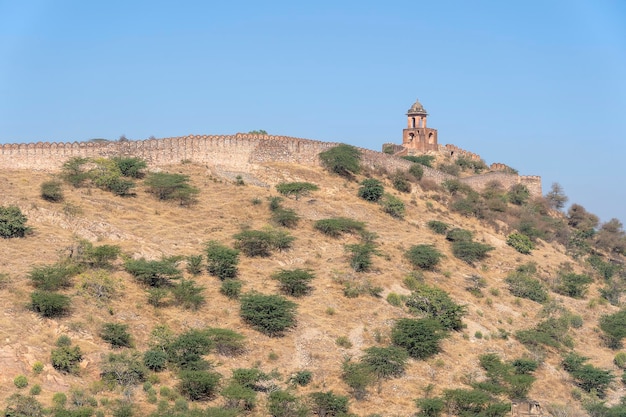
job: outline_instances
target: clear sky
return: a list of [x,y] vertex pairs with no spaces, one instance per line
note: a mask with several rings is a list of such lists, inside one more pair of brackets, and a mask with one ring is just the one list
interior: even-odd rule
[[607,221],[614,216],[626,222],[626,0],[424,1],[319,0],[315,1],[168,1],[0,0],[0,143],[48,141],[80,141],[95,138],[117,139],[123,134],[132,139],[203,134],[227,134],[263,129],[273,134],[347,143],[378,150],[384,142],[400,143],[407,110],[418,97],[429,113],[428,126],[439,129],[439,143],[451,143],[481,155],[487,163],[503,162],[528,175],[542,175],[545,193],[553,182],[560,182],[569,198]]

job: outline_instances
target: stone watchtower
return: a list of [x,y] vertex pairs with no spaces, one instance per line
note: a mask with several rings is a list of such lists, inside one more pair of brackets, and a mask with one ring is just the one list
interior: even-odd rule
[[438,150],[437,133],[437,129],[426,128],[426,123],[428,114],[418,99],[407,112],[408,122],[407,128],[403,130],[403,139],[402,146],[407,150],[408,154],[425,152]]

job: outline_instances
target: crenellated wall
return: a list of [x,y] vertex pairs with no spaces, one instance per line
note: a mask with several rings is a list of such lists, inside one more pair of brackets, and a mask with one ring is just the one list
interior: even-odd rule
[[[204,164],[231,171],[249,172],[253,165],[269,162],[283,162],[314,166],[321,164],[317,154],[339,144],[332,142],[326,142],[282,136],[242,134],[213,136],[201,135],[135,141],[54,143],[9,144],[0,145],[0,170],[21,169],[52,171],[60,170],[64,162],[73,157],[91,157],[135,156],[146,160],[149,166],[154,167],[165,166],[187,161]],[[541,195],[541,177],[523,177],[503,172],[493,172],[482,175],[466,178],[460,180],[480,190],[487,182],[496,179],[506,187],[521,182],[528,186],[533,195]],[[396,171],[409,169],[412,162],[387,154],[361,148],[362,156],[361,161],[363,165],[375,169],[383,169],[391,173]],[[453,177],[440,171],[424,166],[424,178],[431,179],[438,183]]]
[[506,190],[517,184],[522,184],[526,186],[532,196],[542,196],[541,176],[521,176],[512,172],[500,171],[494,171],[469,177],[461,178],[460,181],[479,191],[483,190],[488,183],[494,181],[498,181]]

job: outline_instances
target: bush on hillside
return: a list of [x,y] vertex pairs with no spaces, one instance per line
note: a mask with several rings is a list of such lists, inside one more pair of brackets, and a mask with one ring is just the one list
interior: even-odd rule
[[460,330],[462,327],[462,317],[466,314],[467,310],[465,307],[457,304],[450,298],[449,294],[442,289],[424,284],[420,284],[411,294],[406,301],[406,305],[412,313],[438,321],[445,330]]
[[89,158],[77,157],[73,157],[64,163],[61,170],[61,178],[65,181],[69,183],[76,188],[83,186],[85,182],[89,179],[89,173],[85,166],[89,162]]
[[214,398],[217,393],[221,376],[219,373],[203,371],[187,370],[179,372],[179,380],[178,389],[181,394],[190,400],[195,401],[205,401]]
[[280,207],[272,212],[271,216],[271,220],[273,223],[283,227],[292,228],[296,227],[300,219],[296,212],[292,209]]
[[383,211],[388,214],[392,217],[399,219],[403,219],[405,214],[405,206],[404,202],[400,199],[390,194],[385,193],[380,201]]
[[446,240],[453,242],[470,242],[473,236],[472,232],[464,229],[459,228],[455,228],[450,230],[446,234]]
[[32,310],[42,315],[42,316],[50,318],[63,316],[69,312],[71,300],[68,296],[48,291],[42,291],[38,290],[31,293],[31,305]]
[[229,329],[219,328],[207,328],[206,333],[218,353],[225,356],[236,356],[242,354],[245,350],[245,337],[239,333]]
[[291,182],[287,183],[280,183],[276,185],[276,190],[281,194],[287,196],[294,196],[297,201],[301,196],[307,195],[312,191],[316,191],[320,188],[316,185],[308,182]]
[[143,364],[150,370],[155,372],[159,372],[165,370],[167,366],[167,354],[163,350],[157,349],[150,349],[145,352],[143,356]]
[[561,271],[556,280],[554,288],[555,292],[570,297],[580,299],[584,298],[585,295],[589,286],[593,281],[591,277],[585,274],[578,274],[570,272]]
[[519,233],[511,233],[507,238],[506,243],[520,253],[525,254],[530,254],[534,247],[533,243],[529,237],[523,234]]
[[355,272],[366,272],[370,270],[372,263],[371,255],[376,253],[375,244],[367,242],[369,243],[361,243],[357,244],[345,245],[345,250],[350,254],[349,257],[350,265]]
[[198,189],[189,184],[190,180],[189,176],[181,174],[174,174],[163,172],[156,172],[148,175],[144,182],[147,187],[147,191],[152,194],[160,200],[175,200],[179,201],[180,205],[185,206],[189,205],[195,202],[195,196],[199,193]]
[[367,201],[376,202],[383,196],[384,192],[384,187],[382,183],[378,180],[373,178],[365,179],[360,183],[357,195],[361,198]]
[[63,262],[51,265],[35,266],[28,272],[28,277],[31,281],[34,287],[41,290],[50,291],[55,291],[68,288],[72,286],[72,277],[73,277],[80,272],[80,268],[75,265],[68,262]]
[[419,181],[423,178],[424,170],[421,164],[415,163],[409,168],[408,173],[415,179],[413,180]]
[[40,194],[43,199],[52,202],[59,202],[63,200],[64,196],[62,188],[62,182],[55,180],[50,180],[42,183],[40,187]]
[[79,369],[79,364],[82,360],[83,356],[80,347],[76,346],[72,347],[68,345],[66,346],[61,346],[51,351],[51,358],[52,366],[57,370],[63,373],[74,374],[78,373]]
[[528,200],[530,196],[530,192],[526,186],[522,184],[516,184],[509,189],[508,194],[508,201],[516,205],[521,205],[525,204]]
[[367,394],[367,386],[374,382],[374,376],[369,367],[365,363],[357,362],[353,362],[349,359],[345,359],[342,365],[342,372],[341,377],[344,382],[349,386],[351,394],[358,400],[362,400]]
[[418,268],[432,271],[444,256],[442,253],[437,250],[435,246],[424,244],[414,245],[406,251],[404,255],[414,268]]
[[331,391],[326,392],[314,392],[308,395],[311,401],[311,411],[318,416],[331,417],[338,417],[348,414],[349,402],[348,398],[344,396],[336,395]]
[[401,192],[408,193],[411,191],[411,184],[409,175],[405,172],[399,170],[390,178],[393,186],[395,189]]
[[27,218],[22,213],[18,206],[0,206],[0,237],[5,238],[10,238],[23,237],[29,232],[29,228],[26,226]]
[[351,233],[365,231],[365,223],[348,218],[342,217],[338,217],[336,218],[322,219],[315,222],[314,228],[327,235],[333,237],[338,237],[345,233]]
[[145,175],[144,171],[147,167],[146,161],[136,157],[114,157],[110,159],[115,163],[118,168],[123,176],[137,179],[141,178]]
[[538,348],[544,346],[556,348],[560,348],[564,346],[569,347],[573,347],[573,341],[568,332],[570,325],[570,319],[566,316],[562,316],[558,318],[551,317],[539,323],[533,328],[525,330],[518,330],[515,335],[519,342],[530,348]]
[[249,257],[269,257],[272,251],[276,249],[281,250],[290,248],[295,238],[289,235],[289,233],[281,230],[269,229],[263,230],[245,230],[233,236],[236,241],[235,247]]
[[626,335],[626,310],[622,310],[616,313],[602,316],[599,321],[600,328],[603,332],[608,346],[613,349],[617,349],[622,347],[622,340]]
[[484,259],[487,255],[488,252],[496,249],[492,246],[475,242],[455,241],[457,242],[453,242],[453,247],[452,247],[454,256],[464,261],[470,265],[477,261]]
[[418,320],[405,318],[397,321],[392,329],[391,338],[393,344],[406,350],[410,357],[416,359],[425,359],[438,353],[440,349],[440,341],[446,337],[446,332],[438,321],[431,319],[422,319]]
[[406,350],[395,346],[383,347],[378,347],[374,346],[366,349],[364,355],[361,360],[377,378],[388,378],[401,376],[404,372],[408,358],[408,354]]
[[416,405],[420,411],[416,415],[416,417],[440,417],[445,407],[445,401],[441,398],[420,398],[415,400]]
[[237,266],[239,261],[239,251],[235,249],[232,249],[215,241],[211,241],[206,244],[207,265],[207,269],[210,274],[215,276],[222,280],[236,277],[238,272]]
[[442,234],[443,235],[447,233],[449,226],[449,225],[443,222],[435,220],[434,220],[427,222],[427,226],[434,232],[438,234]]
[[132,275],[140,283],[148,286],[158,288],[172,286],[172,280],[181,278],[181,272],[176,266],[178,258],[173,257],[150,261],[143,258],[137,260],[129,259],[124,263],[125,270]]
[[564,357],[562,364],[564,368],[576,381],[577,385],[587,392],[596,392],[600,398],[604,397],[607,389],[615,377],[610,371],[598,368],[590,364],[586,364],[587,358],[579,355],[573,352]]
[[167,355],[168,362],[178,368],[185,370],[203,370],[209,368],[209,364],[203,357],[211,352],[214,346],[213,342],[210,335],[206,330],[196,329],[191,329],[179,335],[173,340],[166,341],[163,347]]
[[104,359],[101,364],[101,376],[104,381],[113,384],[117,384],[123,387],[130,387],[145,381],[149,370],[145,367],[141,353],[137,352],[123,352],[121,353],[109,353]]
[[132,347],[131,335],[128,332],[128,325],[119,323],[104,323],[101,329],[100,333],[100,337],[107,342],[114,348],[127,347]]
[[341,144],[319,153],[320,160],[325,168],[332,172],[340,175],[344,177],[350,178],[354,175],[359,173],[361,169],[360,165],[361,151],[351,145]]
[[432,168],[432,162],[434,161],[435,157],[432,155],[422,155],[414,156],[408,155],[410,156],[402,156],[403,159]]
[[513,272],[509,273],[505,280],[508,285],[509,291],[516,297],[526,298],[539,303],[545,303],[549,298],[548,293],[543,284],[537,279],[532,276],[536,271],[534,264],[521,265]]
[[286,270],[283,269],[273,274],[272,278],[280,282],[279,287],[283,294],[296,297],[300,297],[308,294],[312,288],[309,284],[316,275],[310,270],[296,268],[298,269]]
[[278,389],[269,393],[267,403],[268,401],[268,411],[271,417],[305,417],[310,414],[305,404],[297,397],[288,391]]
[[228,280],[223,281],[220,287],[220,293],[227,297],[231,299],[238,299],[241,293],[242,283],[238,280],[230,279],[226,279]]
[[172,293],[175,303],[185,309],[192,310],[197,310],[205,303],[205,299],[202,293],[205,288],[196,284],[193,280],[182,279],[179,283],[172,288]]
[[297,305],[281,296],[277,295],[266,295],[258,293],[248,293],[241,297],[240,315],[244,321],[251,325],[257,330],[269,336],[274,337],[282,336],[285,331],[289,328],[295,326],[295,314]]

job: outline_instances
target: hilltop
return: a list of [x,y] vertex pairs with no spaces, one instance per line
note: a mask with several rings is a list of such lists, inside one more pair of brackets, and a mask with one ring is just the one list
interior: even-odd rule
[[[255,158],[253,170],[234,156],[226,163],[195,160],[179,154],[166,162],[149,163],[144,177],[129,180],[136,186],[118,196],[89,177],[77,187],[61,182],[62,199],[54,202],[42,198],[41,184],[58,180],[67,158],[57,155],[56,165],[45,169],[5,169],[0,180],[0,207],[17,206],[26,217],[29,232],[22,238],[0,239],[1,314],[0,403],[11,406],[38,384],[41,392],[31,398],[58,414],[60,393],[67,395],[66,411],[88,408],[104,415],[139,415],[178,410],[239,405],[241,415],[267,415],[271,392],[282,389],[312,408],[311,393],[329,392],[349,398],[349,412],[357,415],[406,416],[419,412],[414,400],[447,398],[448,411],[461,414],[460,406],[450,398],[453,388],[489,392],[487,403],[511,405],[509,365],[495,378],[484,365],[487,354],[495,354],[505,364],[520,359],[536,365],[535,381],[520,400],[538,401],[544,411],[560,415],[584,415],[591,402],[617,405],[623,394],[622,373],[615,360],[619,340],[609,349],[605,332],[599,329],[601,317],[620,312],[623,277],[620,227],[616,232],[618,243],[609,243],[584,234],[575,214],[564,215],[539,196],[514,194],[521,189],[488,184],[477,193],[460,180],[443,175],[439,181],[417,175],[411,162],[381,153],[366,154],[361,172],[341,176],[319,166],[317,155],[337,144],[316,145],[311,162]],[[210,371],[221,375],[220,388],[205,401],[191,401],[179,387],[181,365],[170,362],[162,372],[150,372],[127,385],[103,382],[102,374],[110,355],[154,350],[156,329],[172,332],[160,346],[167,352],[173,339],[192,330],[228,329],[244,337],[238,353],[213,350],[199,355],[211,363]],[[394,346],[394,330],[399,320],[424,318],[409,301],[421,290],[434,287],[444,291],[453,305],[462,306],[459,328],[443,330],[438,351],[421,359],[407,358],[403,373],[373,380],[361,366],[366,348]],[[212,240],[229,249],[237,247],[241,231],[268,231],[293,237],[292,243],[265,256],[248,256],[240,251],[236,280],[242,284],[240,299],[225,297],[222,281],[207,271],[207,244]],[[203,300],[187,308],[169,293],[150,305],[151,288],[130,273],[129,262],[143,259],[150,261],[170,260],[180,273],[166,289],[193,281]],[[68,313],[48,319],[30,308],[36,267],[80,264],[68,285],[57,291],[71,299]],[[241,316],[241,297],[255,293],[282,295],[295,306],[295,322],[280,333],[267,335]],[[564,369],[563,360],[572,351],[584,355],[596,370],[610,370],[616,379],[601,389],[584,387],[577,375]],[[186,199],[158,200],[146,182],[155,173],[179,174],[194,190]],[[313,276],[310,291],[299,298],[284,294],[273,275],[280,270],[308,270]],[[459,258],[445,232],[457,228],[471,232],[471,241],[489,249],[484,258],[468,262]],[[358,197],[364,180],[378,180],[393,201],[404,206],[405,214],[393,217],[378,204]],[[71,373],[53,368],[50,355],[63,335],[82,351],[82,359]],[[406,254],[415,245],[428,245],[442,256],[431,268],[416,268]],[[335,237],[322,233],[316,222],[332,217],[354,220],[361,226]],[[131,347],[114,348],[102,338],[107,323],[127,326]],[[232,370],[257,369],[262,375],[248,389],[233,395]],[[98,247],[116,248],[120,252],[102,269],[86,263],[84,254]],[[81,154],[83,172],[109,172],[108,154]],[[276,185],[296,182],[314,184],[317,188],[298,198],[279,194]],[[284,227],[272,220],[272,202],[298,218],[297,224]],[[506,243],[513,232],[532,238],[532,250],[524,255]],[[524,338],[522,332],[553,319],[551,343],[542,343],[540,331]],[[359,272],[351,254],[369,244],[371,265]],[[574,292],[562,278],[569,275],[590,278],[573,282]],[[110,292],[106,297],[90,290],[96,281]],[[311,381],[302,386],[292,382],[310,371]],[[533,291],[511,293],[530,279]],[[196,256],[204,255],[198,271],[189,268]],[[19,376],[27,377],[28,387],[19,388]],[[254,391],[254,407],[245,401]],[[437,223],[448,229],[437,234]],[[367,161],[393,161],[380,165]],[[106,143],[97,149],[112,149]]]

